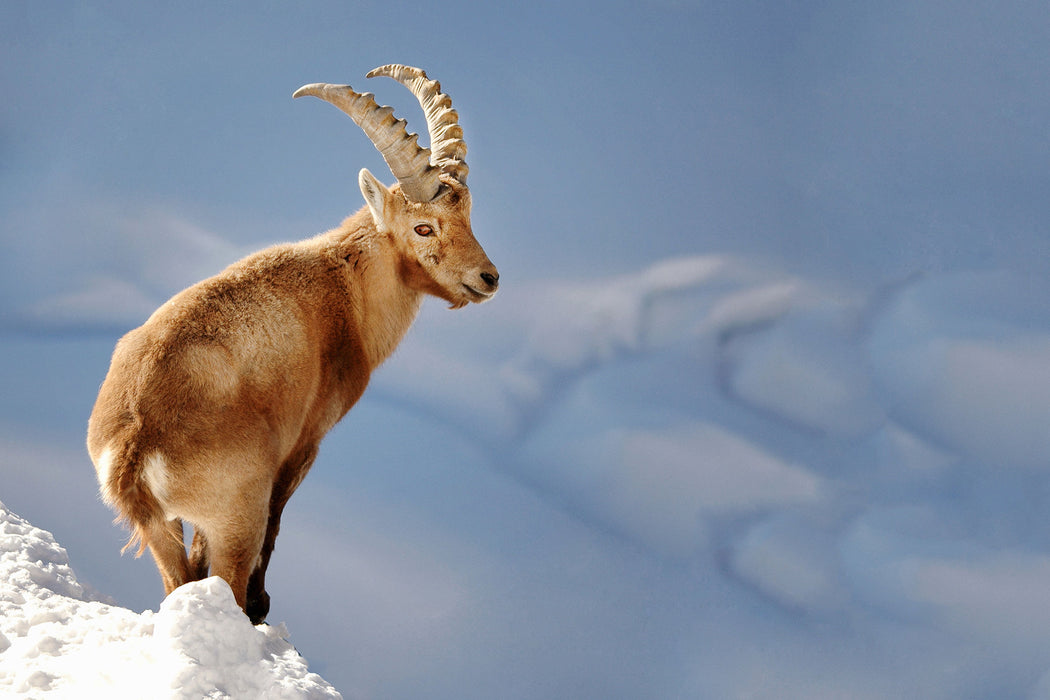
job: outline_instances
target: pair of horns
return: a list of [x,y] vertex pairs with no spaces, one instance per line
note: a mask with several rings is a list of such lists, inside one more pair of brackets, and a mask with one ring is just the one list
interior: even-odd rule
[[440,174],[447,174],[462,184],[466,183],[468,168],[464,160],[466,147],[456,111],[452,109],[450,98],[441,92],[439,82],[428,79],[423,69],[391,63],[372,70],[366,77],[386,76],[398,81],[414,94],[422,107],[426,118],[431,147],[427,149],[417,145],[418,134],[407,134],[406,121],[394,117],[392,106],[378,106],[372,93],[357,93],[350,86],[319,83],[305,85],[294,92],[293,97],[314,96],[331,103],[346,113],[359,125],[382,155],[409,201],[428,202],[437,197],[441,189]]

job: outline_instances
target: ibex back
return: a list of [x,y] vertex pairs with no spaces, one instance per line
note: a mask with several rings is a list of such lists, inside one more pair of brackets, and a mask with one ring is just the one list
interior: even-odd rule
[[[308,84],[294,94],[321,97],[349,114],[379,149],[398,182],[388,189],[365,169],[358,178],[367,205],[332,230],[308,240],[268,248],[179,293],[119,341],[89,422],[87,445],[97,471],[102,497],[132,529],[128,548],[138,542],[138,555],[148,547],[158,566],[167,593],[189,581],[217,574],[229,583],[240,606],[256,624],[265,619],[270,603],[263,583],[284,506],[314,461],[321,439],[363,394],[372,371],[390,355],[414,320],[425,293],[443,298],[454,308],[489,299],[497,290],[498,273],[473,235],[470,223],[471,197],[466,185],[465,143],[449,98],[420,69],[390,64],[368,74],[392,77],[410,89],[423,107],[432,148],[421,148],[388,107],[378,107],[371,94],[357,94],[348,86]],[[195,528],[189,557],[183,542],[183,520]]]

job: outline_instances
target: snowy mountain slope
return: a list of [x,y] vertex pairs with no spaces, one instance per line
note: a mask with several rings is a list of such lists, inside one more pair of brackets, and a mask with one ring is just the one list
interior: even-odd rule
[[47,531],[35,527],[0,504],[0,695],[15,694],[31,698],[285,698],[340,698],[340,694],[319,676],[308,671],[306,663],[288,641],[285,627],[252,626],[236,604],[228,585],[216,577],[183,586],[166,599],[156,613],[148,610],[140,614],[96,600],[77,581],[64,550]]

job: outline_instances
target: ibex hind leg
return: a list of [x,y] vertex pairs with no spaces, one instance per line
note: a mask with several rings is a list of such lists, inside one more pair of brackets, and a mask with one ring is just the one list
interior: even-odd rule
[[191,580],[189,564],[183,540],[183,532],[182,521],[178,519],[159,521],[148,531],[148,546],[160,573],[165,589],[165,595],[169,594],[178,587]]
[[190,574],[191,580],[201,580],[209,576],[210,561],[208,552],[207,541],[203,534],[199,528],[195,528],[192,543],[190,550],[189,563]]
[[[263,588],[263,578],[268,557],[264,545],[259,563],[249,577],[246,595],[245,611],[253,624],[260,624],[264,622],[269,610],[269,596]],[[200,580],[208,577],[210,565],[207,541],[201,530],[196,529],[194,535],[189,559],[190,575],[193,580]]]
[[221,577],[230,585],[238,605],[247,612],[247,589],[250,576],[258,562],[266,528],[266,511],[265,507],[252,513],[242,512],[236,522],[225,521],[200,527],[203,539],[206,544],[207,559],[210,564],[210,573]]

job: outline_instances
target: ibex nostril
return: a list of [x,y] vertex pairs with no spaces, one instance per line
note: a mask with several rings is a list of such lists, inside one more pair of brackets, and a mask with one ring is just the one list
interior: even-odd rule
[[485,283],[494,288],[498,285],[499,278],[498,273],[481,272],[480,276]]

